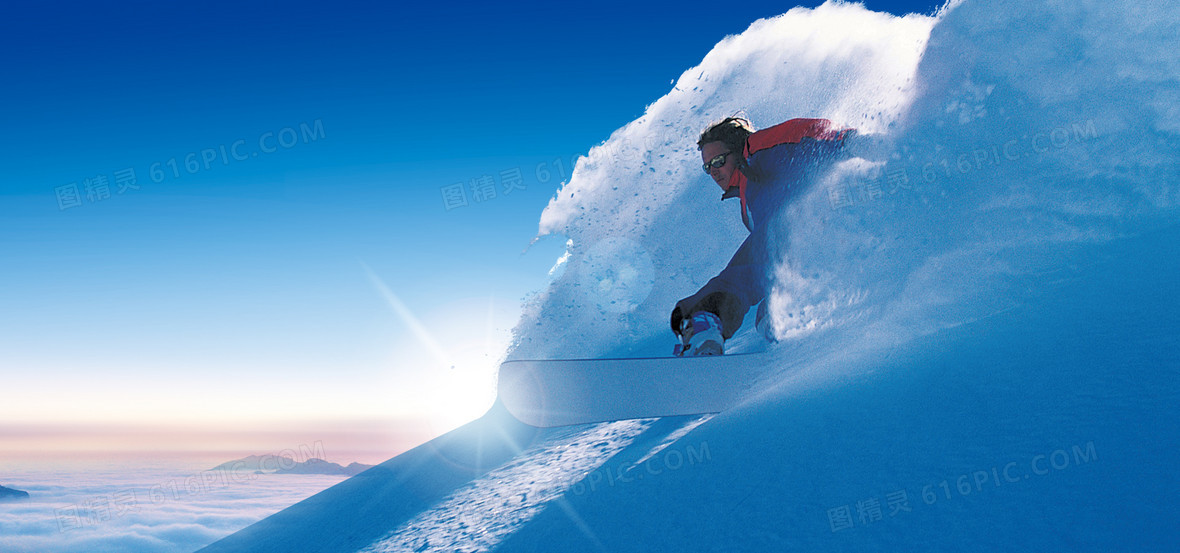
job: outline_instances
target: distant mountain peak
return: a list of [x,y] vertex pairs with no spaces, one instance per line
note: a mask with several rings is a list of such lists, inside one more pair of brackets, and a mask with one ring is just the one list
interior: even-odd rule
[[0,501],[12,501],[24,499],[28,499],[31,495],[27,492],[0,486]]
[[313,457],[301,462],[291,457],[272,455],[251,455],[246,457],[220,464],[211,470],[219,471],[246,471],[267,474],[310,474],[352,476],[364,471],[373,466],[354,462],[345,467],[327,460]]

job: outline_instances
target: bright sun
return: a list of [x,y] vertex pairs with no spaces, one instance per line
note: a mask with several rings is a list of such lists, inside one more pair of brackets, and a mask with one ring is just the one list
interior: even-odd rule
[[475,419],[484,414],[492,405],[496,397],[495,379],[504,343],[487,347],[483,344],[471,344],[454,352],[453,367],[441,370],[430,393],[431,400],[426,413],[436,431],[440,433],[450,430]]
[[[510,329],[518,313],[505,310],[497,312],[494,298],[469,298],[438,307],[422,321],[370,270],[369,277],[409,334],[394,347],[399,352],[396,361],[414,367],[411,382],[399,383],[410,397],[403,398],[403,404],[411,408],[414,416],[427,419],[436,434],[441,434],[473,420],[484,414],[494,403],[496,392],[496,372],[510,341]],[[472,316],[472,306],[486,305],[486,317]]]

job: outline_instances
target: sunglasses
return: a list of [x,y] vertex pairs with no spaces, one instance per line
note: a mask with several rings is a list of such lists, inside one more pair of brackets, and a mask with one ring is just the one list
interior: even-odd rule
[[722,168],[726,163],[726,157],[734,152],[727,152],[714,157],[702,166],[704,172],[709,173],[714,168]]

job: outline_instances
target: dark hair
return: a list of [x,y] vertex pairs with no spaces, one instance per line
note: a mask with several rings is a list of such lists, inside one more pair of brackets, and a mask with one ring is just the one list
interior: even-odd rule
[[714,123],[702,132],[698,141],[698,149],[702,148],[704,144],[712,142],[723,142],[730,151],[742,154],[746,140],[754,131],[753,127],[749,120],[741,117],[728,117],[718,122]]

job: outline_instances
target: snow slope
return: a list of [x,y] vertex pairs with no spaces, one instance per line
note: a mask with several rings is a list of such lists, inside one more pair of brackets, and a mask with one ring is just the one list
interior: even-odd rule
[[[513,357],[573,357],[665,352],[671,346],[667,309],[718,271],[743,236],[732,205],[718,210],[713,186],[701,173],[692,138],[707,122],[741,108],[762,127],[794,116],[824,116],[859,128],[872,138],[856,145],[859,156],[812,183],[777,222],[779,251],[771,309],[779,342],[771,347],[779,383],[719,416],[630,421],[540,431],[519,424],[499,410],[216,543],[205,551],[992,551],[996,550],[1171,551],[1180,537],[1178,497],[1180,374],[1180,218],[1180,140],[1180,7],[1173,2],[961,2],[935,19],[878,15],[855,5],[830,4],[755,23],[745,34],[725,40],[639,118],[587,155],[541,217],[541,232],[564,234],[571,242],[552,286],[531,305],[518,328]],[[760,347],[746,330],[740,348]]]

